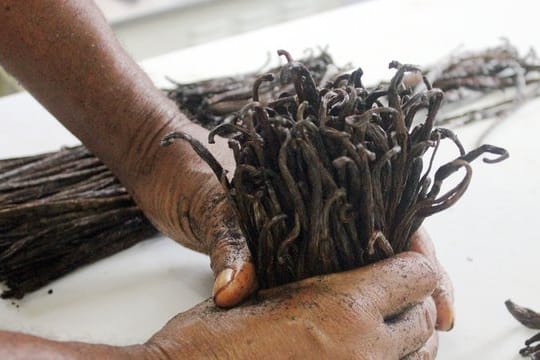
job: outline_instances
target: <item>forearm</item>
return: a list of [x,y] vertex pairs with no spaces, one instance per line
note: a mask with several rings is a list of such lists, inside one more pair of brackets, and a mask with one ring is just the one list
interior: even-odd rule
[[75,342],[58,342],[19,333],[0,331],[0,359],[20,360],[42,360],[49,359],[60,360],[69,359],[86,360],[84,359],[125,360],[132,359],[143,360],[147,358],[143,347],[138,345],[126,347],[119,347],[97,344],[91,344]]
[[[188,122],[178,110],[175,104],[164,96],[122,48],[100,12],[92,2],[87,0],[29,0],[25,1],[9,0],[0,0],[0,62],[11,73],[54,115],[115,173],[143,208],[149,217],[162,217],[163,202],[176,201],[182,192],[187,193],[195,188],[197,181],[197,173],[190,177],[191,183],[183,183],[178,180],[179,169],[193,163],[195,156],[188,143],[180,142],[166,149],[160,148],[159,141],[166,133],[182,129]],[[175,214],[171,214],[170,222],[178,221]],[[204,168],[202,178],[211,172]],[[149,193],[148,188],[158,188]],[[156,180],[162,181],[162,185],[156,184]]]
[[[144,143],[136,137],[153,131],[154,123],[149,119],[178,117],[178,113],[174,105],[164,98],[138,66],[132,61],[115,38],[101,13],[91,1],[77,0],[64,1],[54,0],[32,0],[26,1],[0,0],[0,21],[2,28],[0,35],[0,60],[7,70],[11,73],[70,130],[106,162],[118,164],[134,151],[128,151],[133,144]],[[111,148],[120,149],[113,152]]]

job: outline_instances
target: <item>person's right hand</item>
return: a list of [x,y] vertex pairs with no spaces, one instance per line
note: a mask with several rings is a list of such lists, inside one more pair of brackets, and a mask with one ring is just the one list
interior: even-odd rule
[[413,236],[411,249],[426,255],[408,252],[366,267],[341,273],[311,278],[299,282],[260,292],[257,299],[230,310],[220,310],[209,300],[175,317],[145,344],[124,347],[46,340],[27,335],[0,331],[0,358],[31,358],[38,350],[40,355],[50,358],[98,359],[172,359],[213,358],[226,359],[263,358],[402,359],[434,359],[437,352],[437,333],[434,329],[449,330],[453,322],[452,289],[449,279],[434,257],[433,245],[425,232],[419,231]]
[[435,327],[437,316],[436,306],[431,295],[437,286],[439,275],[430,261],[425,257],[416,253],[408,252],[366,267],[342,273],[310,278],[299,282],[260,292],[258,299],[226,311],[217,309],[211,301],[207,301],[173,319],[144,345],[145,357],[150,359],[179,358],[221,358],[225,359],[262,358],[403,359],[433,359],[437,351],[437,338]]

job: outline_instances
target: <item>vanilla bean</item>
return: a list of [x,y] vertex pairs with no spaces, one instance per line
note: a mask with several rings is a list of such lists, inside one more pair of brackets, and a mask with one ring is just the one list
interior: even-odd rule
[[530,309],[522,307],[514,303],[510,300],[506,300],[505,304],[508,310],[512,315],[518,321],[525,326],[532,329],[540,329],[540,314]]
[[[509,300],[504,302],[507,309],[515,319],[525,326],[531,329],[540,329],[540,314],[530,309],[518,305]],[[525,341],[525,347],[519,350],[520,355],[529,357],[532,359],[540,359],[540,332]]]
[[[253,89],[254,102],[245,106],[237,115],[244,121],[235,123],[235,132],[231,136],[235,149],[237,166],[231,182],[225,189],[237,210],[255,260],[260,284],[264,288],[315,275],[345,270],[365,265],[408,249],[410,238],[425,218],[452,205],[463,195],[471,180],[470,162],[485,153],[497,154],[499,158],[483,160],[489,163],[498,162],[509,156],[506,150],[486,144],[467,153],[452,130],[435,127],[436,117],[443,102],[443,91],[432,87],[425,75],[422,79],[425,89],[414,90],[403,83],[406,74],[421,72],[418,67],[392,61],[389,67],[397,70],[388,86],[372,90],[364,88],[360,80],[361,70],[348,76],[343,75],[319,88],[306,66],[294,60],[288,52],[281,50],[277,53],[286,56],[287,62],[279,73],[281,83],[292,82],[297,96],[289,100],[286,107],[274,100],[262,105],[259,100],[260,85],[274,77],[266,74],[255,82]],[[458,149],[460,156],[444,165],[435,172],[433,185],[428,178],[440,140],[449,138]],[[165,136],[164,145],[176,138],[187,140],[210,166],[219,178],[223,177],[221,168],[200,143],[182,134],[175,133]],[[465,175],[458,184],[439,197],[444,181],[460,169],[465,169]],[[432,145],[434,150],[424,173],[422,157]],[[428,108],[424,120],[419,123],[415,116],[422,108]],[[272,173],[271,182],[260,181],[260,174]],[[271,227],[281,224],[279,234],[272,233]],[[260,205],[276,201],[277,205],[271,207]],[[279,189],[278,196],[271,195],[275,189]],[[288,233],[284,241],[282,233]]]

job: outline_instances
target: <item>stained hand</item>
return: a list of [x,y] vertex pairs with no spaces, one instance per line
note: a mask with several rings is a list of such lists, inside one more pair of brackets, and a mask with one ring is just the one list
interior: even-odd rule
[[173,319],[145,345],[144,351],[149,358],[202,358],[206,357],[231,358],[274,358],[278,356],[294,358],[417,359],[433,359],[437,351],[437,336],[435,330],[437,315],[435,304],[431,295],[437,286],[439,276],[429,261],[424,256],[409,252],[363,268],[342,273],[310,278],[299,282],[260,292],[258,299],[226,311],[219,310],[209,301],[203,303]]
[[[228,200],[220,183],[210,168],[193,150],[186,140],[178,140],[165,147],[159,147],[160,140],[166,135],[164,131],[149,136],[152,142],[145,161],[146,165],[139,165],[136,173],[148,172],[143,178],[147,182],[137,181],[133,187],[132,193],[137,203],[157,228],[162,232],[186,247],[210,255],[212,269],[216,277],[213,292],[214,300],[217,305],[223,307],[230,307],[239,303],[252,293],[257,287],[255,271],[245,237],[240,229],[235,213]],[[210,150],[230,173],[235,169],[232,154],[224,139],[216,139],[216,144],[207,145],[208,131],[180,116],[174,129],[197,139]]]

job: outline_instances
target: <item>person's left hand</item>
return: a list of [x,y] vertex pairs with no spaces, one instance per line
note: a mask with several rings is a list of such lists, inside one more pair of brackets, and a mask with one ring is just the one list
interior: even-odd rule
[[213,290],[213,297],[216,304],[222,307],[230,307],[236,305],[253,293],[257,287],[255,270],[245,236],[242,232],[235,212],[231,205],[222,185],[209,166],[192,148],[188,141],[180,139],[168,142],[168,146],[160,146],[160,142],[168,134],[174,132],[184,134],[198,140],[215,156],[226,171],[233,173],[235,165],[232,153],[225,139],[216,137],[216,144],[208,144],[208,130],[193,123],[176,110],[176,115],[164,127],[160,127],[145,134],[148,139],[143,141],[135,137],[134,142],[145,142],[145,151],[133,151],[129,161],[132,172],[125,176],[124,181],[137,204],[158,230],[184,246],[209,255],[215,278]]

